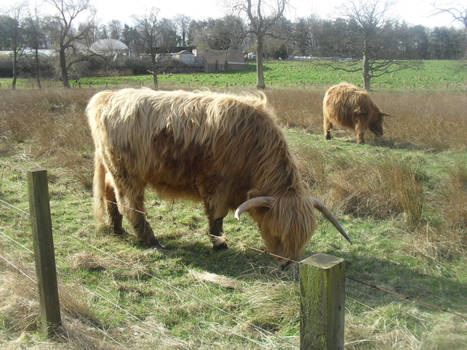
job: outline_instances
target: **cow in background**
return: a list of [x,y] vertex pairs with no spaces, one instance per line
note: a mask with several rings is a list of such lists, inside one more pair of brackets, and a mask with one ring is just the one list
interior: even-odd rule
[[354,85],[344,82],[329,88],[325,94],[323,101],[323,125],[324,135],[326,139],[331,139],[331,130],[333,126],[338,126],[355,130],[358,144],[364,143],[364,134],[368,128],[377,136],[383,136],[383,116],[389,116],[389,114],[382,112],[371,99],[367,91],[360,89]]

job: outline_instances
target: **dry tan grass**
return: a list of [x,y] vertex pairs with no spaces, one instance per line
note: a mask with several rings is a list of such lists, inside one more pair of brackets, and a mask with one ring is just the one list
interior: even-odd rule
[[[395,147],[416,147],[431,148],[438,150],[449,148],[460,149],[465,149],[466,143],[465,131],[467,127],[466,113],[467,109],[467,94],[459,93],[404,93],[372,92],[371,96],[381,109],[395,117],[386,119],[384,123],[384,133],[383,144]],[[279,118],[284,125],[291,127],[298,126],[306,129],[313,133],[322,134],[322,101],[325,90],[319,90],[289,89],[287,90],[272,90],[267,92],[270,101],[277,111]],[[351,130],[344,135],[354,135]],[[334,132],[337,137],[340,136]]]
[[[38,329],[40,321],[37,284],[9,267],[4,261],[0,259],[0,314],[3,319],[3,328],[8,336],[3,343],[0,339],[0,347],[15,349],[29,347],[28,343],[38,349],[109,349],[114,347],[102,342],[102,335],[91,324],[99,324],[86,305],[84,294],[75,286],[65,285],[59,282],[59,292],[61,308],[62,326],[57,331],[55,340],[38,342],[30,339],[32,333]],[[32,267],[13,257],[7,255],[5,251],[0,251],[1,255],[5,257],[18,268],[35,280],[35,273]]]

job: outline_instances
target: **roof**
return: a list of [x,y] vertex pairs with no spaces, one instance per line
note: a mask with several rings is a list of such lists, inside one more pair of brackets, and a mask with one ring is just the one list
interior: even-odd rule
[[129,50],[128,46],[122,42],[118,40],[112,39],[100,39],[92,44],[90,48],[90,50],[95,52],[98,53],[104,53]]

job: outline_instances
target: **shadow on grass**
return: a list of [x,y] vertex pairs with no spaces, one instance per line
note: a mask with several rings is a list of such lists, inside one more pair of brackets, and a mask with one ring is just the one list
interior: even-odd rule
[[[467,310],[467,285],[457,280],[442,276],[435,276],[422,273],[402,264],[399,264],[376,257],[358,255],[354,252],[330,251],[329,254],[342,257],[346,262],[346,276],[407,296],[412,300],[418,299],[456,312],[465,314]],[[403,300],[395,296],[351,280],[346,279],[346,294],[373,307],[384,305],[395,301],[397,302]],[[430,308],[431,312],[435,310]]]
[[[424,301],[450,310],[465,314],[467,310],[467,286],[459,281],[445,277],[428,275],[417,271],[407,266],[376,257],[361,256],[356,253],[347,253],[336,250],[327,253],[345,258],[346,264],[346,275],[357,279],[407,296],[413,299],[419,298]],[[169,249],[176,249],[175,255],[184,265],[239,279],[267,281],[278,279],[293,282],[297,280],[297,266],[290,266],[283,272],[271,257],[249,249],[243,250],[234,247],[221,251],[214,251],[209,245],[197,242],[169,245]],[[346,294],[373,307],[384,305],[403,300],[397,297],[347,279],[346,284]]]
[[[413,300],[417,299],[453,311],[463,314],[467,314],[467,285],[459,281],[443,276],[435,276],[422,273],[411,267],[377,257],[359,255],[358,252],[345,252],[335,249],[325,253],[341,257],[346,261],[346,276],[402,294]],[[228,249],[218,251],[214,251],[207,237],[205,242],[194,238],[190,241],[182,241],[179,234],[163,236],[162,243],[167,247],[161,251],[161,260],[175,259],[176,263],[189,268],[198,269],[240,280],[251,280],[269,282],[276,280],[288,281],[292,284],[298,281],[297,264],[291,264],[283,271],[276,263],[272,257],[248,248],[242,250],[238,244],[230,244]],[[360,301],[368,306],[373,307],[388,305],[393,302],[401,302],[401,298],[353,281],[346,278],[346,295]],[[128,243],[142,249],[150,249],[141,245],[133,235],[126,235],[121,237]],[[431,312],[442,312],[434,310],[430,308]]]

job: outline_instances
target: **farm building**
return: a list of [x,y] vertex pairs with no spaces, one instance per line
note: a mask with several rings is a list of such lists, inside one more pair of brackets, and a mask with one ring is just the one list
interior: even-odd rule
[[196,56],[191,52],[187,50],[182,50],[182,51],[175,53],[172,54],[172,58],[190,66],[202,66],[203,64],[203,60],[199,57]]
[[219,50],[207,49],[194,49],[194,56],[202,58],[204,62],[205,72],[209,73],[242,70],[246,69],[247,65],[244,61],[244,57],[242,51],[238,49]]

